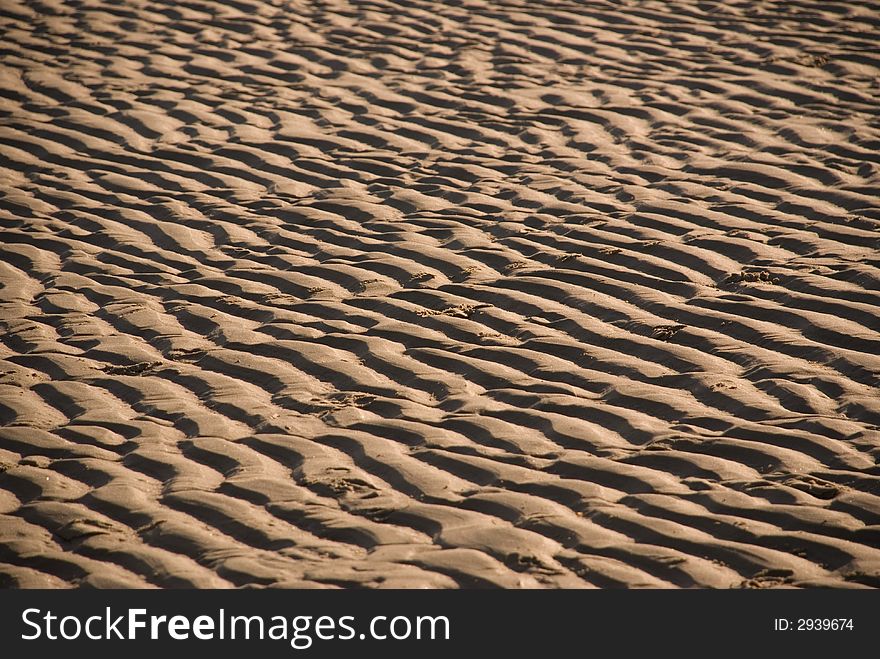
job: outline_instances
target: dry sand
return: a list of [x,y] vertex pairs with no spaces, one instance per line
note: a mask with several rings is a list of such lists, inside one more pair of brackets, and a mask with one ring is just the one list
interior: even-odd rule
[[862,2],[438,2],[419,0],[2,2],[0,25],[0,584],[9,587],[338,586],[395,587],[880,586],[880,100],[880,4]]

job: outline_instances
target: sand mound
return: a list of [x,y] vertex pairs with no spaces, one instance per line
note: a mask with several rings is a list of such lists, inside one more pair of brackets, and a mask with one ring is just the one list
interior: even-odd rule
[[880,585],[880,125],[877,121],[880,5],[863,2],[634,2],[232,1],[9,2],[0,13],[0,583],[7,586],[238,586],[499,587]]

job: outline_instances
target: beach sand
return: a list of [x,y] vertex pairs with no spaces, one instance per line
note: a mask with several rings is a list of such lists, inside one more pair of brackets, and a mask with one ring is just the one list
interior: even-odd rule
[[873,2],[439,2],[422,0],[1,2],[0,15],[0,585],[6,587],[563,587],[875,587],[880,585],[880,177],[880,4]]

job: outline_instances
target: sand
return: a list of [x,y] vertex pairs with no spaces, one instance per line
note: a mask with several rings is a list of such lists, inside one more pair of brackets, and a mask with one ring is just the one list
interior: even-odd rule
[[0,40],[0,585],[7,587],[655,587],[880,586],[880,54],[880,4],[864,2],[282,1],[1,1]]

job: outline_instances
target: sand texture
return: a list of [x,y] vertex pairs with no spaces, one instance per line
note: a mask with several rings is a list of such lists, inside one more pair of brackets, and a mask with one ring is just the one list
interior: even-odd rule
[[717,2],[145,0],[0,1],[0,585],[7,587],[655,587],[880,586],[880,6],[866,2]]

